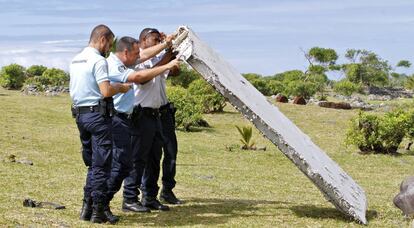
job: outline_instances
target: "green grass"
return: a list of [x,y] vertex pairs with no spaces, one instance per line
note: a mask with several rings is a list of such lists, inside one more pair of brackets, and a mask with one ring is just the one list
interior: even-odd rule
[[[204,115],[212,128],[203,128],[191,133],[178,131],[179,150],[176,194],[187,202],[180,206],[173,206],[171,211],[146,214],[135,214],[125,213],[120,210],[122,196],[118,193],[111,205],[114,213],[121,216],[120,226],[136,227],[149,226],[194,226],[275,227],[356,227],[360,225],[346,217],[336,210],[333,205],[327,202],[319,191],[275,146],[265,139],[254,128],[253,137],[258,146],[267,146],[267,151],[244,151],[237,149],[230,152],[225,147],[239,143],[239,134],[234,125],[249,125],[250,123],[231,107],[227,107],[225,113]],[[93,225],[78,219],[85,174],[85,167],[81,158],[78,131],[74,122],[70,115],[70,100],[68,96],[51,97],[37,96],[23,96],[20,92],[0,89],[1,124],[0,137],[0,160],[13,153],[19,159],[26,158],[33,161],[33,166],[16,163],[0,162],[0,226],[65,226],[76,227]],[[413,175],[414,159],[413,153],[402,151],[401,156],[373,155],[359,155],[354,147],[348,148],[343,145],[346,127],[350,118],[356,115],[356,111],[326,109],[315,106],[299,106],[288,104],[276,105],[307,134],[318,145],[364,188],[369,202],[368,214],[369,227],[408,227],[411,221],[404,218],[399,210],[393,206],[392,200],[399,190],[399,184],[405,177]],[[66,210],[57,210],[22,207],[22,201],[26,198],[31,198],[36,200],[57,202],[66,206]]]

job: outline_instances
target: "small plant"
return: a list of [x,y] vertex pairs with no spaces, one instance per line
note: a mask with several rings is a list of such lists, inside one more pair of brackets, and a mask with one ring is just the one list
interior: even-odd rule
[[335,83],[333,87],[334,91],[339,94],[347,96],[351,96],[353,93],[358,91],[361,90],[360,85],[353,83],[347,80],[342,80],[340,81]]
[[379,116],[362,112],[360,112],[358,116],[353,119],[347,133],[346,143],[355,145],[364,153],[371,152],[378,153],[391,154],[396,153],[404,137],[410,137],[411,133],[410,129],[414,128],[413,127],[412,115],[402,110],[398,110],[387,113],[383,116]]
[[254,150],[255,148],[255,143],[256,142],[252,141],[252,128],[253,127],[249,126],[240,127],[236,125],[235,127],[236,127],[242,137],[243,138],[239,140],[243,143],[242,149],[247,150]]

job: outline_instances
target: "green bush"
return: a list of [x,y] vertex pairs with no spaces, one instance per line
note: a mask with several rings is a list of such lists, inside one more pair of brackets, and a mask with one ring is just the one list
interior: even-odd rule
[[195,80],[201,77],[196,71],[188,67],[184,64],[181,64],[179,74],[176,76],[169,77],[172,86],[180,86],[184,88],[188,88],[189,85]]
[[8,89],[19,89],[22,87],[25,80],[25,69],[23,66],[16,64],[10,64],[10,65],[2,67],[2,68],[0,72],[0,85],[5,88]]
[[196,126],[202,119],[202,107],[201,103],[197,101],[197,99],[190,94],[187,90],[181,87],[177,86],[170,86],[167,91],[169,101],[173,102],[177,110],[175,117],[176,117],[176,126],[185,128],[183,130],[189,131],[191,126]]
[[196,99],[202,104],[204,113],[218,112],[222,112],[226,104],[226,101],[224,97],[220,94],[210,85],[205,81],[202,79],[198,79],[194,81],[193,81],[188,88],[188,92]]
[[283,93],[289,96],[301,96],[305,98],[309,98],[316,93],[318,88],[318,84],[306,81],[291,81],[287,83]]
[[28,77],[41,76],[47,69],[48,68],[42,65],[33,65],[28,68],[27,68],[26,72],[26,76]]
[[340,81],[335,83],[333,87],[333,90],[338,93],[343,95],[348,96],[353,95],[351,94],[360,90],[360,85],[353,83],[348,80],[342,80]]
[[282,93],[284,89],[283,83],[279,81],[275,80],[268,80],[267,82],[267,86],[269,90],[271,95],[275,95],[279,93]]
[[41,79],[40,81],[41,76],[32,76],[34,77],[30,77],[26,79],[24,84],[27,86],[28,85],[36,86],[36,89],[39,91],[44,91],[45,87],[46,86],[42,84]]
[[361,111],[356,117],[351,120],[351,125],[346,136],[346,143],[349,144],[355,145],[364,153],[368,152],[381,153],[396,153],[398,148],[404,137],[408,135],[410,131],[414,126],[413,115],[401,110],[397,110],[392,112],[387,113],[383,116],[379,116],[366,113]]
[[266,80],[262,78],[256,78],[258,79],[253,79],[250,81],[253,86],[263,94],[263,95],[268,96],[272,95],[269,87]]
[[64,71],[60,69],[54,68],[50,68],[46,70],[45,70],[39,79],[42,85],[59,86],[67,84],[69,81],[69,75]]

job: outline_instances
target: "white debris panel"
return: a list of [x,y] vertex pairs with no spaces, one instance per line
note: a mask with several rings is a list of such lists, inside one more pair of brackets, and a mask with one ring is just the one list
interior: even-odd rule
[[366,225],[367,223],[366,216],[367,202],[364,190],[306,135],[275,106],[268,102],[267,99],[227,62],[223,59],[206,44],[199,39],[191,29],[183,26],[178,30],[188,32],[188,35],[179,46],[174,48],[179,52],[179,56],[201,74],[203,78],[225,97],[238,110],[250,121],[254,124],[259,131],[274,144],[311,180],[334,206],[343,213]]

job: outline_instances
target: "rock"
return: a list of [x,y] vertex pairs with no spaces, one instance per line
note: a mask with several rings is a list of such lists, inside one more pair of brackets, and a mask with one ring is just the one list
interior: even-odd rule
[[23,159],[19,160],[16,160],[17,163],[25,164],[26,165],[33,165],[33,162],[27,159]]
[[405,216],[413,216],[414,214],[414,176],[411,176],[407,178],[400,184],[400,192],[394,197],[393,202],[395,206],[401,210]]
[[327,108],[340,109],[350,109],[353,107],[351,107],[350,103],[344,102],[337,102],[339,103],[324,101],[320,101],[318,104],[318,106]]
[[392,87],[379,87],[371,86],[365,89],[365,93],[376,96],[373,98],[376,99],[380,99],[380,100],[384,99],[389,100],[387,99],[404,98],[412,98],[413,96],[413,92],[405,89],[404,88]]
[[29,165],[33,165],[33,162],[27,159],[17,159],[16,155],[12,154],[11,154],[4,158],[6,159],[2,160],[5,162],[18,163]]
[[295,97],[295,98],[293,102],[293,104],[304,105],[306,105],[306,101],[302,96],[299,96]]
[[318,99],[311,97],[307,102],[307,104],[313,104],[318,105],[320,101]]
[[288,103],[288,101],[289,101],[287,97],[281,94],[277,94],[275,99],[277,103],[278,102],[283,103]]

